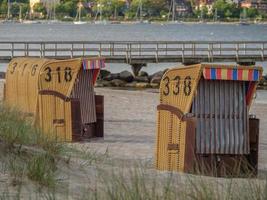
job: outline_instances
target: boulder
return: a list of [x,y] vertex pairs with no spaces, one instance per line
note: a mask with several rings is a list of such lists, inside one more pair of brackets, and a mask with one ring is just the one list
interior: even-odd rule
[[140,71],[138,75],[140,77],[148,77],[149,76],[147,72],[143,71]]
[[139,82],[140,83],[136,83],[136,88],[149,88],[150,86],[150,84],[149,83]]
[[104,70],[100,70],[99,78],[102,79],[103,79],[111,74],[111,72],[107,70],[103,69]]
[[150,76],[149,77],[151,83],[160,83],[162,77],[164,73],[164,71],[161,71],[157,72],[153,74]]
[[119,79],[120,79],[127,82],[132,82],[134,78],[131,72],[124,70],[126,71],[121,71],[123,72],[119,73]]
[[111,81],[99,80],[97,81],[95,86],[98,87],[111,87],[112,85],[111,86]]
[[0,72],[0,79],[5,79],[5,77],[6,73],[4,72]]
[[95,87],[104,87],[104,84],[100,81],[98,81],[95,83]]
[[160,76],[156,76],[152,78],[150,82],[151,83],[155,84],[153,83],[157,84],[160,84],[161,80],[162,77]]
[[111,86],[118,87],[124,87],[125,86],[127,82],[119,79],[115,79],[110,82],[111,84]]
[[119,79],[119,73],[112,73],[110,74],[104,78],[103,79],[103,80],[110,81],[114,80],[115,79]]
[[103,86],[106,87],[111,87],[112,86],[111,81],[102,81]]
[[259,90],[267,90],[267,86],[258,85],[257,88]]
[[139,82],[144,82],[148,83],[149,82],[149,78],[146,76],[138,76],[134,78],[134,81]]
[[157,83],[150,83],[150,87],[153,88],[159,88],[159,84]]
[[137,82],[134,81],[130,83],[126,83],[125,86],[126,87],[131,88],[135,88],[137,83]]
[[146,66],[146,64],[131,64],[131,68],[134,75],[134,76],[138,76],[139,73],[143,66]]

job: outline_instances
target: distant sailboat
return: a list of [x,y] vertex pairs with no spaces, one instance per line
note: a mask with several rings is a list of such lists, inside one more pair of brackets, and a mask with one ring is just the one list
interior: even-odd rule
[[[176,19],[176,0],[171,0],[171,3],[169,8],[168,17],[167,22],[168,20],[168,24],[177,24],[178,22]],[[170,21],[170,17],[171,15],[171,19]]]
[[22,6],[23,5],[19,4],[19,22],[22,23],[23,22],[22,15]]
[[59,23],[61,22],[57,20],[56,17],[56,2],[57,1],[53,0],[51,2],[50,0],[49,9],[50,7],[49,12],[47,23],[50,24]]
[[201,8],[200,19],[199,23],[203,23],[204,21],[204,15],[203,8],[201,6],[200,10]]
[[[102,9],[103,5],[101,1],[100,2],[97,6],[97,11],[94,21],[95,24],[100,24],[105,25],[109,24],[109,21],[105,20],[102,19]],[[97,20],[97,19],[99,15],[99,20]]]
[[[149,21],[147,20],[143,20],[143,4],[142,0],[139,0],[138,6],[135,17],[137,19],[136,22],[137,23],[149,23]],[[138,18],[139,16],[139,20]]]
[[7,20],[11,19],[10,18],[10,6],[11,8],[10,4],[11,6],[10,0],[8,0],[7,5],[8,5],[7,16]]
[[217,22],[218,18],[218,12],[216,7],[215,9],[214,16],[213,20],[214,18],[214,22]]
[[247,17],[247,12],[246,8],[243,8],[242,11],[242,13],[240,13],[240,20],[239,24],[242,25],[249,25],[250,24]]
[[5,23],[12,23],[16,22],[12,20],[10,16],[11,11],[10,13],[11,5],[11,4],[10,0],[8,0],[7,3],[7,14],[6,19],[2,22]]
[[74,24],[81,25],[81,24],[85,24],[88,22],[82,21],[81,20],[81,11],[83,4],[82,6],[81,0],[78,5],[77,14],[75,19]]

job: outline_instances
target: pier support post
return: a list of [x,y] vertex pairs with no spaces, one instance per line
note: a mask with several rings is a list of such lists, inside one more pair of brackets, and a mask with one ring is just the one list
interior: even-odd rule
[[237,62],[238,65],[249,66],[254,65],[257,63],[254,61],[242,61],[244,62],[240,61],[242,62]]
[[189,62],[184,61],[186,62],[181,63],[186,66],[191,65],[200,64],[202,62],[198,62],[196,61],[197,62],[191,61],[187,61]]
[[139,73],[142,68],[143,67],[148,65],[145,63],[137,63],[139,64],[135,63],[135,64],[131,64],[131,68],[134,75],[134,76],[138,76]]

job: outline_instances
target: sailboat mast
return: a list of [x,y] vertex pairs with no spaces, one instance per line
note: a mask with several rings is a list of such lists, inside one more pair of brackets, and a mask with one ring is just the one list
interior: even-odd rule
[[202,23],[203,21],[203,8],[201,8],[201,16],[200,17]]
[[56,4],[55,0],[53,0],[53,18],[55,21],[56,17]]
[[10,17],[10,0],[8,0],[8,6],[7,15],[7,19],[11,18]]
[[81,5],[79,4],[78,18],[79,21],[81,21]]
[[172,0],[172,21],[175,21],[176,15],[175,17],[176,11],[176,1],[174,0]]
[[140,5],[140,21],[143,21],[143,17],[142,8],[142,0],[139,1]]
[[114,19],[117,19],[117,6],[115,6],[114,13]]
[[215,8],[214,19],[215,22],[217,22],[218,15],[217,17],[218,14],[217,13],[217,8]]
[[22,4],[19,4],[19,21],[22,22]]
[[99,9],[100,15],[100,21],[102,21],[102,1],[100,1],[100,9],[99,7],[100,11]]

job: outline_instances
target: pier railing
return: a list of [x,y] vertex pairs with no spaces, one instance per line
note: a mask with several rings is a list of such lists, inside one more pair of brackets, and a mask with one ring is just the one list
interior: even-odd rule
[[104,41],[100,42],[76,41],[62,41],[60,42],[48,41],[18,42],[6,41],[0,41],[0,61],[9,60],[15,57],[26,56],[43,57],[63,59],[67,58],[101,56],[105,57],[108,62],[135,63],[160,62],[225,62],[244,62],[267,61],[267,41],[260,41],[256,42],[252,41],[236,41],[232,42],[218,41],[200,41],[196,42],[190,41]]

